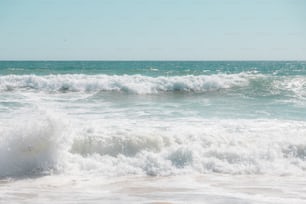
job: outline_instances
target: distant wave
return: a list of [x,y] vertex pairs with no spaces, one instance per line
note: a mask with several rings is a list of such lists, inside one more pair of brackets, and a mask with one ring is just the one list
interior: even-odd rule
[[238,74],[225,74],[207,75],[193,76],[195,75],[164,77],[166,76],[153,77],[138,75],[84,75],[80,74],[74,75],[49,75],[45,76],[29,75],[9,75],[0,77],[0,91],[28,90],[54,92],[84,92],[107,91],[113,91],[140,94],[155,94],[163,92],[193,92],[200,93],[235,87],[246,86],[249,82],[249,80],[257,76],[253,74],[243,73]]
[[305,100],[306,96],[306,76],[281,76],[265,75],[254,73],[243,72],[238,74],[193,75],[177,76],[165,77],[167,76],[152,77],[140,75],[85,75],[81,74],[47,75],[42,76],[34,75],[12,75],[0,76],[0,92],[17,91],[28,91],[54,93],[79,92],[117,92],[142,95],[149,94],[172,93],[176,92],[187,93],[202,93],[213,92],[223,90],[237,90],[241,94],[260,96],[274,95],[283,96],[288,96]]

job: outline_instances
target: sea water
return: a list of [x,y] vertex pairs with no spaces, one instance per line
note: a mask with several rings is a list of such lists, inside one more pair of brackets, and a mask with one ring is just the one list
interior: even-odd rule
[[161,202],[176,203],[306,203],[306,62],[233,62],[128,61],[1,61],[0,66],[0,203],[155,203]]

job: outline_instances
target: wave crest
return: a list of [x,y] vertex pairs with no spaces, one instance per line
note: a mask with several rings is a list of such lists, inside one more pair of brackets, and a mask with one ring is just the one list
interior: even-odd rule
[[238,74],[232,74],[228,75],[224,74],[210,75],[204,75],[196,76],[192,75],[184,76],[175,76],[167,77],[163,76],[157,77],[153,77],[138,75],[84,75],[80,74],[70,75],[49,75],[45,76],[29,75],[9,75],[0,77],[0,90],[5,91],[23,90],[28,89],[37,91],[58,92],[85,92],[108,91],[112,91],[142,94],[154,94],[162,92],[194,92],[201,93],[210,91],[214,91],[222,89],[226,89],[237,86],[244,86],[248,84],[250,78],[254,77],[253,75],[245,73]]

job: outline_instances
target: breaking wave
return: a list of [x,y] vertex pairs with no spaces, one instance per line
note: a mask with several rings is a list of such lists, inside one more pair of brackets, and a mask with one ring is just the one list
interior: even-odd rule
[[256,75],[243,73],[239,74],[232,74],[228,75],[224,74],[195,76],[191,75],[185,76],[178,76],[164,77],[166,76],[153,77],[138,75],[84,75],[80,74],[68,75],[49,75],[45,76],[29,75],[9,75],[0,77],[0,91],[29,90],[53,92],[85,92],[108,91],[113,91],[140,94],[154,94],[162,92],[195,92],[200,93],[236,87],[246,86],[252,78],[256,77]]
[[16,119],[13,123],[6,122],[6,127],[0,130],[1,137],[0,144],[0,177],[16,177],[54,172],[85,172],[97,174],[103,176],[113,176],[134,174],[139,175],[172,175],[190,173],[255,174],[275,174],[279,175],[306,174],[306,122],[277,120],[209,120],[165,122],[151,121],[140,121],[136,124],[128,120],[104,120],[100,119],[90,123],[78,121],[71,121],[69,126],[65,126],[62,118],[46,115],[38,114],[38,116],[31,115],[31,120]]
[[306,96],[306,76],[290,76],[286,77],[266,75],[245,72],[247,73],[231,74],[199,75],[175,76],[168,77],[162,76],[156,77],[152,77],[140,75],[84,75],[80,74],[52,75],[41,76],[33,75],[12,75],[0,76],[0,92],[17,91],[28,91],[54,93],[79,92],[119,92],[133,94],[153,94],[181,92],[182,93],[203,93],[220,91],[224,90],[235,91],[239,94],[247,95],[262,96],[275,95],[292,97],[305,100]]
[[74,155],[82,159],[82,165],[89,163],[95,172],[103,169],[104,174],[117,175],[135,174],[164,175],[180,174],[188,172],[234,174],[275,174],[279,175],[302,174],[306,173],[306,141],[305,137],[306,131],[306,124],[302,122],[270,120],[202,120],[194,122],[164,122],[163,125],[152,122],[141,125],[132,125],[125,121],[121,121],[119,127],[95,124],[91,127],[80,130],[79,135],[74,138],[70,151]]

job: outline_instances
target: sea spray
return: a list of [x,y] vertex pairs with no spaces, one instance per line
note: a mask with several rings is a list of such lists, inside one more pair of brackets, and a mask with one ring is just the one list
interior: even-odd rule
[[8,176],[12,177],[22,177],[28,175],[36,175],[46,173],[49,171],[56,170],[58,166],[60,158],[66,147],[67,143],[67,135],[65,129],[65,125],[61,119],[53,114],[40,111],[34,112],[33,111],[15,115],[16,118],[7,120],[5,124],[0,124],[1,127],[0,132],[1,137],[0,142],[0,177],[4,177]]

